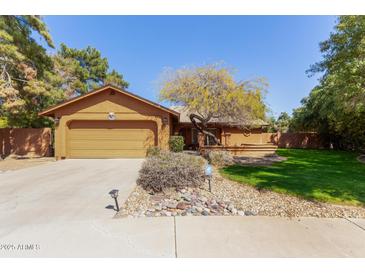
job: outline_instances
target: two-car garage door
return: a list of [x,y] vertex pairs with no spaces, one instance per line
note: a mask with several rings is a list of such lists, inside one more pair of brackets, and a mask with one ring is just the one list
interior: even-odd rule
[[147,148],[156,145],[157,141],[156,130],[156,124],[151,121],[86,121],[76,120],[78,121],[73,121],[69,124],[67,134],[67,153],[69,158],[121,158],[125,157],[130,158],[138,158],[145,157]]

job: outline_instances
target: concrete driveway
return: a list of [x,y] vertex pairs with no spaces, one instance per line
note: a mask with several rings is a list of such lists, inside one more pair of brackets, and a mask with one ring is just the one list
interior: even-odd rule
[[119,189],[119,203],[122,204],[134,188],[143,159],[113,159],[101,160],[91,159],[89,160],[66,160],[46,164],[15,171],[9,171],[0,174],[0,257],[170,257],[174,257],[174,246],[173,219],[126,220],[114,219],[115,210],[105,208],[115,203],[107,193],[112,189]]
[[0,237],[29,225],[46,224],[68,224],[72,222],[90,221],[104,219],[111,219],[116,212],[112,209],[107,209],[108,205],[115,205],[108,193],[111,189],[116,188],[120,190],[119,202],[123,203],[134,187],[142,161],[142,159],[115,159],[101,160],[91,159],[89,160],[67,160],[55,162],[15,171],[10,171],[0,174]]
[[120,204],[124,201],[134,186],[142,160],[129,160],[66,160],[21,170],[0,174],[0,257],[365,257],[365,219],[286,218],[264,217],[172,217],[150,218],[113,218],[115,211],[104,208],[113,203],[107,192],[114,188],[120,189]]

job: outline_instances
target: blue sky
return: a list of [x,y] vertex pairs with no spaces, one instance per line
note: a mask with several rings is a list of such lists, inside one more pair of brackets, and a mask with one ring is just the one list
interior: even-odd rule
[[199,65],[208,63],[223,62],[236,70],[235,76],[236,80],[245,80],[259,76],[266,77],[270,85],[266,100],[275,117],[283,110],[291,113],[292,109],[298,107],[302,98],[308,95],[312,87],[316,85],[318,76],[308,78],[305,72],[311,64],[320,60],[319,42],[327,39],[334,26],[336,17],[332,16],[45,16],[45,20],[57,47],[62,41],[70,47],[82,48],[90,45],[100,50],[103,56],[107,57],[111,68],[118,70],[130,84],[129,90],[148,99],[156,101],[158,93],[158,78],[165,67],[177,68],[188,65]]

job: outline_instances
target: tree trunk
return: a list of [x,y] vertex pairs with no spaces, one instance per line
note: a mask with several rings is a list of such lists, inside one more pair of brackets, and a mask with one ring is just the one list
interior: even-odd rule
[[[217,137],[212,133],[207,130],[207,124],[209,120],[209,118],[207,119],[205,119],[196,114],[190,114],[190,116],[189,117],[194,127],[200,132],[213,138],[214,142],[218,145],[220,146],[222,145]],[[199,120],[199,122],[196,121]]]

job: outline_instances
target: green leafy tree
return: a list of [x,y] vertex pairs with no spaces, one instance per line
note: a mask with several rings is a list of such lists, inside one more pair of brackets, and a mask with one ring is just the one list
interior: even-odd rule
[[277,127],[280,132],[287,132],[289,129],[291,121],[291,119],[290,115],[286,112],[281,112],[276,122]]
[[216,64],[198,67],[186,68],[166,72],[161,82],[160,99],[178,105],[185,106],[188,110],[190,114],[190,119],[195,128],[200,132],[206,135],[211,136],[215,143],[221,144],[215,135],[208,131],[208,123],[214,120],[224,122],[230,125],[244,128],[248,125],[254,123],[258,118],[265,119],[266,106],[263,102],[263,98],[266,86],[266,82],[261,79],[256,79],[252,81],[236,82],[234,79],[230,70]]
[[57,98],[63,97],[63,99],[71,98],[80,95],[84,94],[91,90],[107,84],[110,84],[120,88],[127,88],[130,84],[124,80],[122,75],[113,69],[110,73],[107,70],[109,66],[106,58],[102,58],[100,53],[96,48],[88,47],[85,49],[71,49],[61,43],[61,47],[57,54],[52,57],[54,67],[52,71],[46,75],[46,80],[51,86],[55,95],[58,94]]
[[268,123],[267,132],[274,133],[278,131],[275,117],[273,116],[269,116],[268,118],[267,116],[266,122]]
[[109,65],[107,59],[101,57],[101,53],[96,48],[88,47],[82,50],[69,48],[63,43],[56,55],[49,55],[44,47],[38,43],[34,37],[39,36],[45,41],[47,46],[53,48],[53,42],[44,22],[40,16],[0,16],[0,116],[7,126],[16,127],[35,127],[52,126],[52,121],[47,118],[38,116],[39,112],[49,106],[69,98],[79,95],[106,84],[111,84],[124,89],[129,85],[118,72],[114,70],[108,72]]
[[121,88],[126,88],[129,86],[128,82],[124,81],[123,76],[113,69],[109,74],[108,72],[109,66],[107,58],[102,58],[100,51],[90,46],[84,49],[69,48],[64,44],[62,44],[58,53],[58,58],[62,58],[65,59],[64,63],[72,66],[73,73],[78,81],[74,83],[75,91],[78,94],[84,94],[91,90],[107,84],[112,84]]
[[44,119],[37,116],[38,110],[47,105],[47,101],[50,94],[44,82],[40,80],[44,75],[52,66],[52,60],[47,54],[45,48],[38,44],[31,34],[36,33],[45,40],[48,47],[53,47],[53,43],[50,35],[45,25],[40,16],[0,16],[0,108],[1,116],[5,116],[8,124],[12,126],[38,126]]
[[291,128],[291,119],[290,115],[286,112],[281,112],[277,119],[273,116],[271,116],[266,119],[266,121],[268,124],[268,126],[267,131],[270,132],[274,133],[279,131],[282,132],[288,132]]
[[83,82],[79,79],[78,72],[80,68],[80,64],[77,60],[70,58],[65,58],[57,54],[52,57],[53,65],[53,69],[49,71],[45,74],[44,81],[48,83],[48,88],[52,90],[53,99],[52,102],[48,102],[51,104],[54,104],[60,101],[74,97],[80,94],[78,91],[84,88]]
[[0,128],[4,128],[8,127],[8,125],[6,117],[0,117]]
[[129,85],[130,84],[123,79],[123,75],[114,70],[110,71],[112,72],[106,74],[105,81],[104,79],[103,84],[109,84],[117,87],[124,88],[128,88]]
[[365,16],[339,16],[334,32],[330,34],[330,38],[320,44],[320,49],[323,57],[321,61],[311,66],[308,72],[310,75],[319,74],[321,75],[319,84],[312,90],[308,97],[302,100],[302,106],[294,111],[292,125],[298,130],[314,130],[320,133],[330,142],[336,147],[346,149],[353,149],[365,147],[365,33]]

